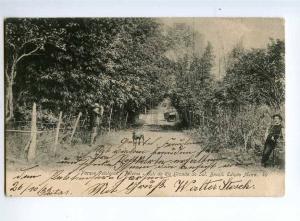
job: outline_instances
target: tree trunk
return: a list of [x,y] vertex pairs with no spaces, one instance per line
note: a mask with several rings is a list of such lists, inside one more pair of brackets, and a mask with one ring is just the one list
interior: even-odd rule
[[14,108],[13,103],[13,87],[14,81],[16,74],[16,61],[14,61],[11,68],[10,73],[10,75],[8,75],[8,73],[7,68],[5,72],[6,80],[6,90],[5,111],[6,122],[10,121],[13,117]]
[[6,114],[6,122],[10,121],[13,117],[14,106],[13,105],[13,80],[10,80],[8,83],[7,87],[6,85],[6,94],[5,107],[6,109],[5,108]]

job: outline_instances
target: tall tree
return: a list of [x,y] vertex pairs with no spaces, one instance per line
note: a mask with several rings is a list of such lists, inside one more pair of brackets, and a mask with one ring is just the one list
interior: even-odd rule
[[[135,115],[146,106],[157,103],[161,100],[165,91],[160,77],[171,71],[167,68],[171,62],[165,57],[166,45],[165,36],[161,35],[160,25],[155,19],[145,18],[107,18],[87,19],[63,18],[61,19],[53,19],[29,20],[29,24],[37,24],[39,32],[35,32],[37,36],[49,39],[42,30],[60,29],[64,31],[60,36],[64,44],[64,48],[59,48],[54,45],[47,43],[30,56],[18,63],[18,74],[14,80],[14,100],[23,109],[19,112],[24,112],[24,107],[34,101],[45,110],[57,111],[57,106],[71,114],[80,109],[84,109],[93,102],[99,102],[108,106],[114,105],[113,109],[121,114],[122,111],[133,111]],[[14,28],[13,33],[19,33],[22,27],[18,24],[24,22],[21,18],[19,23],[14,20],[10,21]],[[12,50],[6,50],[7,57],[12,56]],[[6,39],[8,44],[11,40],[9,34]]]
[[257,104],[266,104],[273,107],[278,108],[284,100],[284,45],[282,41],[278,40],[272,40],[266,49],[254,49],[240,52],[236,59],[229,67],[226,75],[224,79],[228,96],[228,98],[234,100],[236,105]]
[[63,50],[65,46],[62,35],[66,32],[64,31],[66,30],[55,27],[54,23],[51,23],[43,19],[39,20],[27,19],[21,19],[16,18],[12,19],[6,19],[4,24],[5,32],[5,75],[6,97],[5,101],[6,121],[8,121],[13,117],[14,109],[14,104],[13,87],[17,75],[18,65],[26,58],[31,56],[38,55],[39,52],[44,50],[46,44],[50,44]]

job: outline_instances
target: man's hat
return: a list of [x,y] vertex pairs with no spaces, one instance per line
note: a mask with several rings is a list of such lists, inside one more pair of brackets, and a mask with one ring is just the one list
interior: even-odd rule
[[273,120],[276,116],[277,117],[282,121],[283,120],[281,115],[279,114],[274,114],[272,117]]

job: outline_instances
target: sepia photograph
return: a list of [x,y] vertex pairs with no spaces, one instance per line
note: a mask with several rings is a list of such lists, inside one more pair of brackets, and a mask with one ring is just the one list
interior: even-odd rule
[[258,18],[142,17],[38,18],[7,17],[4,21],[4,44],[5,174],[5,196],[71,197],[76,196],[101,197],[114,196],[146,196],[150,197],[199,196],[283,196],[285,192],[285,22],[283,18]]

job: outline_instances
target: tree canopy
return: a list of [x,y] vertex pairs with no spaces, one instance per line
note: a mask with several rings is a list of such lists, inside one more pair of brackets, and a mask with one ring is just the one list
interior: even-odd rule
[[[166,96],[170,96],[173,104],[178,111],[182,120],[185,125],[196,124],[199,116],[213,117],[221,110],[230,111],[234,115],[242,106],[253,105],[267,105],[278,109],[284,101],[284,42],[280,40],[271,40],[267,48],[255,49],[245,49],[239,44],[227,55],[226,74],[222,81],[217,82],[212,74],[215,63],[214,46],[209,42],[204,42],[202,35],[186,26],[164,28],[157,19],[147,18],[52,18],[33,19],[29,18],[11,18],[5,20],[5,63],[6,97],[6,118],[11,120],[14,112],[19,117],[31,108],[32,102],[36,102],[41,109],[54,112],[61,110],[71,114],[86,110],[88,106],[95,102],[100,103],[106,107],[113,108],[119,114],[129,113],[129,118],[133,118],[145,108],[149,108],[157,104]],[[195,36],[202,41],[195,43]]]
[[160,25],[155,19],[139,18],[107,18],[87,19],[64,18],[60,19],[6,19],[5,23],[6,43],[6,64],[5,71],[9,72],[15,64],[14,76],[6,79],[13,82],[13,102],[18,106],[11,111],[29,106],[34,101],[44,108],[54,111],[65,110],[71,114],[85,108],[94,102],[98,102],[106,106],[115,106],[137,114],[142,108],[158,103],[163,96],[160,76],[168,72],[168,61],[164,54],[167,49],[165,45],[166,41],[160,30]]

